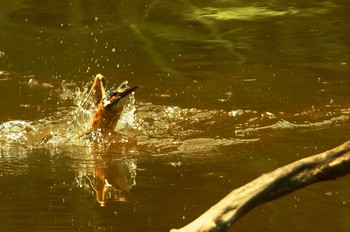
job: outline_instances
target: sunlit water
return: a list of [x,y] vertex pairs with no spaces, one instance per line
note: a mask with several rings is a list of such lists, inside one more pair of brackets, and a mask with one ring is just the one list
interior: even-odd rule
[[[68,106],[44,118],[32,121],[15,120],[4,122],[0,125],[1,160],[2,176],[21,176],[30,174],[33,164],[30,157],[34,153],[43,151],[52,157],[53,165],[58,165],[58,171],[63,171],[60,162],[66,158],[74,174],[69,183],[62,183],[72,190],[79,189],[85,192],[91,201],[95,202],[101,207],[110,207],[117,202],[129,204],[134,207],[140,203],[133,195],[131,191],[138,185],[137,178],[138,172],[144,173],[143,169],[138,168],[138,161],[148,159],[144,156],[162,157],[167,168],[172,167],[182,171],[187,160],[200,156],[202,161],[208,159],[225,147],[230,147],[240,144],[254,144],[272,133],[274,135],[316,130],[322,130],[343,125],[348,122],[350,110],[336,105],[327,105],[320,109],[314,108],[299,113],[289,114],[281,112],[276,113],[245,109],[223,110],[207,110],[192,108],[182,108],[178,106],[157,105],[143,102],[137,100],[137,93],[130,95],[130,103],[125,107],[120,120],[113,133],[106,135],[95,133],[88,133],[95,109],[86,110],[80,107],[81,103],[85,98],[89,84],[84,84],[82,88],[67,88],[64,81],[61,88],[57,93],[61,102],[69,100]],[[221,178],[226,175],[219,172],[210,172],[205,175]],[[51,167],[52,171],[56,171],[56,167]]]
[[[104,135],[98,132],[89,133],[93,116],[96,110],[92,105],[86,109],[81,108],[81,104],[87,97],[88,84],[82,89],[78,88],[72,89],[67,88],[64,81],[59,95],[62,101],[72,99],[74,104],[45,118],[34,121],[24,121],[18,120],[8,121],[0,124],[0,142],[4,147],[8,145],[12,146],[17,144],[23,147],[55,149],[70,147],[77,149],[99,145],[107,147],[112,143],[126,143],[131,140],[144,149],[153,150],[158,153],[171,154],[175,152],[188,152],[206,149],[214,149],[218,146],[232,145],[236,143],[251,142],[257,141],[263,134],[268,133],[272,130],[278,131],[291,130],[303,130],[320,129],[340,125],[348,121],[350,113],[350,109],[343,109],[336,105],[327,105],[321,109],[313,108],[307,111],[287,115],[282,112],[260,112],[256,110],[246,110],[238,109],[229,111],[219,110],[200,110],[195,108],[183,109],[177,106],[169,106],[155,105],[151,103],[135,102],[134,94],[129,96],[130,103],[126,105],[114,130],[116,133]],[[217,136],[213,138],[209,135],[214,134],[216,130],[223,129],[223,125],[228,126],[232,134],[228,137]],[[204,131],[202,124],[206,125]]]
[[[350,108],[348,96],[349,83],[349,29],[348,4],[343,1],[280,2],[180,1],[73,1],[59,2],[13,0],[0,3],[1,32],[0,37],[0,200],[0,228],[5,231],[167,231],[171,228],[182,226],[195,218],[232,190],[267,172],[300,158],[332,148],[348,139]],[[231,231],[349,231],[349,194],[348,177],[329,183],[318,184],[257,208],[237,223]],[[105,75],[110,87],[127,79],[131,84],[140,85],[114,132],[108,135],[88,134],[94,109],[84,110],[79,106],[91,83],[89,77],[100,72]]]

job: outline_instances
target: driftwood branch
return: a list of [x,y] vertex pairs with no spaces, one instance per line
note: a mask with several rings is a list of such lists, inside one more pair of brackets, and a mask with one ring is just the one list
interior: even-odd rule
[[277,169],[271,173],[265,174],[245,185],[239,188],[234,190],[224,198],[195,220],[189,224],[180,229],[172,229],[171,232],[214,232],[225,231],[236,221],[250,210],[255,207],[261,204],[280,197],[311,184],[316,182],[334,179],[350,173],[350,141],[349,141],[335,148],[319,154],[299,160],[290,164]]

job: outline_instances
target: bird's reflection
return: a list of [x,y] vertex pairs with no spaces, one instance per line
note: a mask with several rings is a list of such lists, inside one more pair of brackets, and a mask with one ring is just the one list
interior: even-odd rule
[[136,162],[133,160],[124,160],[112,161],[100,160],[96,162],[92,171],[81,176],[81,183],[85,189],[89,189],[93,195],[98,204],[103,207],[109,202],[131,202],[132,200],[130,192],[131,187],[135,185],[136,169]]

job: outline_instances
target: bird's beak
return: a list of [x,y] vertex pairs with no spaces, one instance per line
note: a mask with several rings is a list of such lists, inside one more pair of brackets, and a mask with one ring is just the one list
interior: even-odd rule
[[110,107],[117,103],[123,98],[135,91],[139,86],[129,87],[124,83],[123,84],[110,94],[109,94],[108,98],[103,100],[103,106],[106,107]]

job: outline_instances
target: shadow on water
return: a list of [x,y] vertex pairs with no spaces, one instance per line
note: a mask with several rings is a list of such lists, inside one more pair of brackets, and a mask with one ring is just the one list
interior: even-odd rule
[[[168,2],[155,0],[133,1],[102,0],[36,1],[15,0],[0,2],[0,138],[0,184],[1,188],[0,227],[7,231],[48,231],[60,229],[67,231],[85,230],[90,231],[165,231],[185,224],[200,214],[231,190],[266,172],[306,155],[327,149],[349,137],[348,126],[350,112],[348,94],[349,79],[348,4],[342,1],[281,2],[277,1],[197,1],[179,0]],[[336,186],[323,185],[283,199],[275,204],[268,204],[257,210],[235,228],[239,231],[280,231],[284,229],[310,231],[315,225],[318,231],[330,231],[312,223],[323,217],[336,221],[332,225],[341,231],[348,231],[348,190],[346,180],[340,180]],[[91,125],[93,110],[85,110],[79,107],[89,84],[86,77],[102,72],[112,84],[125,80],[140,86],[131,100],[114,132],[106,136],[95,134],[85,136]],[[308,207],[315,208],[313,213],[306,212]],[[281,207],[288,212],[282,216]]]

